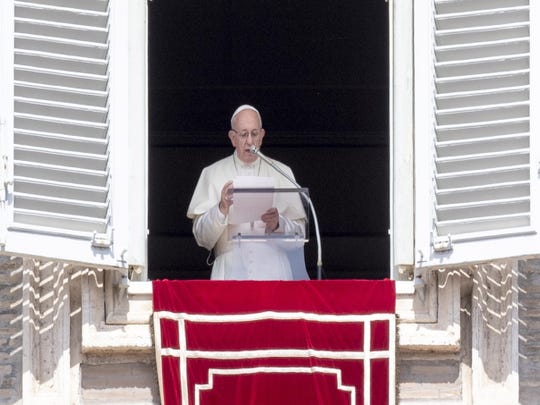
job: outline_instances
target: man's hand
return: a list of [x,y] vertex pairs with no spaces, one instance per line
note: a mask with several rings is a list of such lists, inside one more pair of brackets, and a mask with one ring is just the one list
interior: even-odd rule
[[231,180],[226,183],[223,187],[221,193],[221,198],[219,204],[219,208],[221,212],[223,215],[227,215],[229,211],[230,206],[233,204],[233,196],[232,191],[233,185],[233,181]]
[[277,209],[278,208],[271,208],[265,212],[261,217],[261,220],[266,224],[266,228],[265,229],[266,233],[271,233],[277,230],[279,226],[279,213]]

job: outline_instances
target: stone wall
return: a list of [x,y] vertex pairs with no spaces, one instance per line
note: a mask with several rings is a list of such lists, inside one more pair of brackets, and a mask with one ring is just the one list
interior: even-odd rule
[[[120,273],[57,263],[0,256],[0,404],[36,403],[95,404],[159,404],[159,396],[151,331],[151,291],[149,283],[132,283],[128,289],[122,282]],[[540,393],[540,260],[523,260],[504,263],[489,263],[457,269],[432,270],[422,274],[423,290],[412,289],[398,295],[399,335],[397,354],[397,368],[398,403],[477,404],[489,399],[490,404],[505,403],[536,404]]]
[[159,396],[157,378],[154,358],[153,354],[94,356],[87,357],[85,361],[81,366],[81,389],[82,401],[85,405],[92,404],[159,404]]
[[540,396],[540,279],[540,260],[528,260],[520,263],[518,283],[519,299],[519,357],[520,403],[524,405],[531,404],[538,404]]
[[397,350],[397,369],[398,403],[407,404],[429,403],[446,404],[457,404],[463,402],[463,377],[462,364],[466,351],[461,344],[460,326],[462,324],[460,308],[467,303],[467,299],[461,301],[459,297],[461,284],[467,279],[461,272],[443,271],[431,271],[423,274],[422,279],[425,284],[422,291],[415,290],[409,297],[411,311],[404,310],[403,305],[406,301],[405,294],[398,294],[397,310],[400,317],[399,328],[400,341]]
[[[533,404],[518,392],[525,382],[520,379],[522,369],[518,370],[518,323],[523,324],[518,317],[518,302],[524,289],[517,293],[518,266],[518,260],[499,263],[485,263],[453,269],[428,270],[421,275],[425,282],[424,301],[420,300],[420,294],[414,294],[413,305],[418,316],[430,295],[437,294],[428,307],[436,308],[436,313],[413,322],[402,320],[400,326],[400,344],[398,348],[398,386],[400,403],[409,404],[425,403],[464,404]],[[530,352],[534,354],[538,353],[538,345],[529,344]],[[534,381],[534,372],[539,369],[532,367],[529,380]],[[398,295],[398,314],[400,300]],[[454,305],[458,305],[457,314]],[[540,341],[534,334],[536,342]]]
[[[125,314],[120,307],[130,300],[124,291],[122,303],[107,303],[106,293],[118,298],[112,272],[60,263],[0,256],[0,404],[40,403],[45,404],[159,404],[159,395],[150,333],[149,310],[152,300],[145,298],[145,318],[136,320],[137,325],[129,325],[130,320],[121,318]],[[108,313],[113,324],[109,325],[106,320]],[[108,289],[105,279],[111,278]]]
[[500,263],[490,263],[471,266],[470,271],[473,282],[471,298],[471,330],[472,344],[471,367],[471,379],[472,402],[478,404],[485,403],[488,398],[496,398],[499,403],[515,404],[519,403],[519,377],[517,371],[518,365],[517,346],[518,348],[517,333],[518,314],[517,309],[518,295],[516,290],[518,269],[518,260]]
[[23,281],[22,259],[0,256],[0,404],[11,404],[16,402],[21,399],[22,391],[23,353],[22,347],[23,343],[22,326],[22,300],[23,294],[22,289]]

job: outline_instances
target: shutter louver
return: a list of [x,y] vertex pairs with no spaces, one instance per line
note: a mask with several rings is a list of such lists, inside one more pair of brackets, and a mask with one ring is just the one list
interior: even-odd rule
[[104,0],[34,0],[15,2],[14,134],[13,203],[13,228],[90,238],[95,233],[110,234],[110,196],[108,114],[108,2]]
[[522,232],[531,227],[531,215],[529,119],[530,110],[529,95],[529,12],[528,1],[519,0],[435,1],[435,44],[434,48],[435,68],[435,127],[434,160],[435,234],[439,236],[449,235],[456,241],[485,236]]

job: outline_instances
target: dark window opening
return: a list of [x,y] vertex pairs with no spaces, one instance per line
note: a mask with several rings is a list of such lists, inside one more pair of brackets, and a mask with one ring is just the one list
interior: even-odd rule
[[[380,278],[389,276],[388,84],[388,4],[382,0],[296,1],[254,0],[248,1],[155,0],[149,3],[149,176],[149,278],[207,279],[211,270],[206,264],[207,251],[197,246],[191,233],[191,222],[185,215],[195,184],[203,167],[233,152],[227,137],[231,112],[240,104],[251,103],[260,110],[266,132],[264,153],[282,161],[292,168],[299,183],[308,188],[317,212],[322,238],[324,278]],[[317,246],[313,234],[305,249],[306,263],[311,277],[316,278]]]

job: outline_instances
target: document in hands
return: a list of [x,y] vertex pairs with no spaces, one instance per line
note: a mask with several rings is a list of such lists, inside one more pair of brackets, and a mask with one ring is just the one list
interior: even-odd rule
[[[274,188],[274,179],[271,177],[247,176],[238,176],[233,181],[234,194],[233,195],[233,204],[229,213],[229,223],[234,224],[239,224],[248,222],[252,222],[260,220],[261,215],[273,206],[274,202],[274,193],[265,191],[263,193],[260,189],[272,189]],[[253,192],[245,191],[247,189],[259,189]],[[237,189],[242,190],[242,192],[237,192]]]

